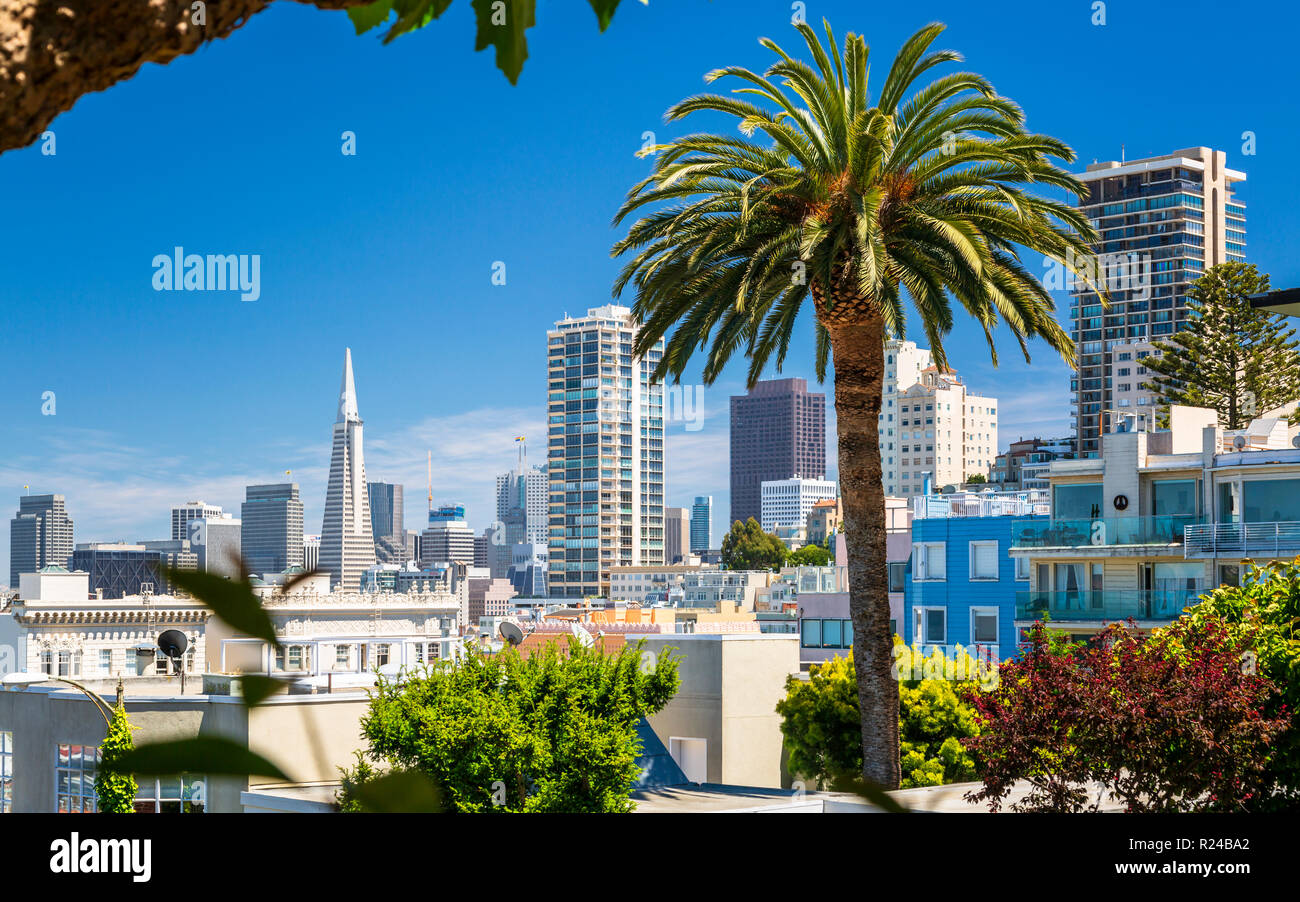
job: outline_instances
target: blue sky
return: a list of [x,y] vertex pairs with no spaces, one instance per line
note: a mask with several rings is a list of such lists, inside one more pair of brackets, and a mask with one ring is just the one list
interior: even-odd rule
[[[463,500],[479,529],[491,520],[491,477],[513,463],[513,435],[527,434],[540,461],[545,413],[545,329],[558,317],[607,302],[613,275],[611,214],[650,164],[633,156],[650,130],[660,142],[697,126],[665,126],[663,110],[702,88],[704,72],[727,63],[762,69],[772,60],[759,36],[796,48],[789,3],[748,0],[626,0],[602,36],[586,3],[542,3],[521,82],[512,88],[474,41],[468,0],[457,0],[441,21],[384,47],[373,33],[357,37],[345,15],[279,2],[224,41],[82,100],[54,121],[57,155],[30,148],[0,156],[0,181],[7,203],[0,262],[4,388],[0,393],[0,573],[8,574],[8,522],[23,486],[66,494],[79,541],[166,537],[170,505],[198,497],[237,512],[244,484],[281,480],[287,468],[303,487],[308,532],[318,532],[343,348],[352,347],[371,478],[405,483],[409,527],[422,518],[426,450],[433,450],[435,501]],[[1229,166],[1245,171],[1250,257],[1282,287],[1300,284],[1294,215],[1300,123],[1293,99],[1295,26],[1279,5],[1161,4],[1111,1],[1099,27],[1088,2],[865,4],[807,3],[807,18],[867,36],[878,82],[903,39],[930,20],[950,25],[940,40],[1026,109],[1031,127],[1066,140],[1084,163],[1205,144],[1227,151]],[[1003,335],[1001,368],[991,367],[981,332],[959,324],[947,343],[951,360],[972,388],[1000,398],[1002,440],[1067,431],[1068,368],[1040,346],[1028,367]],[[696,493],[715,496],[715,542],[727,512],[727,399],[744,378],[743,360],[704,393],[704,429],[670,428],[667,452],[668,504],[688,504]],[[151,259],[179,245],[193,253],[260,254],[262,297],[247,304],[231,293],[153,291]],[[805,318],[784,374],[812,377],[812,338]],[[357,155],[340,153],[343,131],[356,133]],[[45,391],[55,391],[56,415],[41,415]],[[495,260],[506,263],[506,285],[490,281]],[[1244,131],[1256,133],[1256,154],[1243,155]]]

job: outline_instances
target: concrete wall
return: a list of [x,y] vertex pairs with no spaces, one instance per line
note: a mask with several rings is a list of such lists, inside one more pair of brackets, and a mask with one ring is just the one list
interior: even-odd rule
[[648,721],[670,751],[672,737],[699,738],[706,740],[707,782],[779,788],[783,780],[783,741],[775,705],[785,694],[785,677],[799,671],[799,645],[797,635],[754,634],[647,636],[646,648],[659,656],[671,649],[678,660],[682,684],[676,696]]

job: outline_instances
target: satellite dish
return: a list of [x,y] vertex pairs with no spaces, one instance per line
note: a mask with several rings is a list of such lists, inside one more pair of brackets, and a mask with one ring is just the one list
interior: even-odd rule
[[1238,435],[1233,438],[1233,448],[1240,451],[1245,448],[1247,443],[1246,438],[1242,435]]
[[584,647],[590,648],[594,645],[595,641],[589,632],[578,623],[574,621],[570,628],[572,633]]
[[511,646],[517,646],[523,641],[524,635],[519,626],[512,622],[504,621],[499,625],[499,633],[504,640]]
[[164,655],[171,659],[176,659],[182,656],[188,648],[188,641],[184,633],[178,630],[170,629],[160,634],[157,641],[158,648],[163,651]]
[[1291,443],[1294,448],[1300,449],[1300,434],[1292,439]]

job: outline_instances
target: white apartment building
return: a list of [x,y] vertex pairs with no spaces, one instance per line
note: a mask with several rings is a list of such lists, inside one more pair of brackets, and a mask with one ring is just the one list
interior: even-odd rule
[[932,489],[965,483],[972,474],[987,475],[997,455],[997,399],[970,393],[954,371],[940,372],[934,365],[922,370],[920,381],[886,399],[890,403],[881,414],[880,440],[883,480],[888,495],[907,498],[923,493],[927,475]]
[[663,564],[664,555],[664,490],[663,385],[649,378],[664,352],[662,339],[640,359],[631,352],[637,326],[629,308],[612,304],[589,309],[585,315],[560,319],[547,334],[548,384],[549,562],[548,584],[551,597],[607,596],[610,589],[609,574],[613,567]]
[[190,521],[204,519],[217,519],[223,517],[223,509],[219,506],[208,504],[201,500],[187,502],[171,509],[171,531],[170,536],[171,540],[192,539],[188,525]]
[[776,532],[779,527],[794,527],[804,529],[813,507],[819,501],[834,500],[838,495],[835,481],[795,477],[788,479],[762,481],[761,486],[761,525],[765,532]]

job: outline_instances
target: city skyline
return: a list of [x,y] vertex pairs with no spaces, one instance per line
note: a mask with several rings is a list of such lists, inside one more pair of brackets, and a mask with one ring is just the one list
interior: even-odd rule
[[[32,216],[0,267],[13,299],[6,304],[11,384],[0,403],[13,442],[0,466],[0,496],[64,494],[78,541],[165,539],[170,507],[197,498],[237,512],[246,485],[298,481],[310,529],[321,522],[329,454],[320,434],[339,349],[350,344],[367,375],[368,478],[402,484],[423,495],[426,450],[435,452],[435,502],[464,501],[476,532],[494,519],[493,481],[513,460],[513,435],[544,436],[545,402],[537,335],[558,317],[607,302],[615,265],[607,260],[612,210],[650,164],[633,156],[650,130],[661,140],[679,132],[661,120],[667,106],[701,87],[703,73],[724,64],[766,65],[757,36],[788,37],[789,3],[745,4],[750,28],[729,28],[737,3],[699,3],[697,27],[681,34],[674,9],[625,5],[618,26],[596,40],[587,9],[556,9],[531,38],[536,54],[518,87],[503,82],[484,53],[447,78],[444,117],[385,94],[384,84],[426,77],[442,53],[464,53],[452,29],[431,29],[389,47],[359,42],[345,16],[276,6],[244,35],[104,93],[87,96],[55,122],[59,155],[46,159],[37,146],[5,155],[2,165],[15,202]],[[1300,265],[1287,254],[1295,230],[1287,220],[1298,177],[1285,150],[1300,131],[1271,101],[1226,81],[1207,85],[1198,114],[1113,102],[1132,82],[1162,77],[1204,26],[1154,10],[1114,9],[1106,27],[1090,27],[1085,11],[1023,6],[991,33],[982,10],[938,2],[926,14],[826,3],[809,14],[866,34],[874,47],[893,47],[926,18],[949,23],[943,40],[1024,107],[1036,129],[1065,139],[1078,152],[1077,173],[1094,159],[1138,158],[1201,144],[1227,151],[1227,166],[1249,175],[1241,190],[1252,221],[1247,259],[1271,274],[1276,288],[1300,284]],[[972,389],[999,398],[999,443],[1068,434],[1069,367],[1037,345],[1031,369],[1004,340],[1001,370],[992,369],[975,326],[962,322],[947,342],[951,361]],[[714,495],[714,541],[728,526],[726,399],[743,391],[743,367],[733,366],[704,395],[703,429],[666,424],[665,505],[689,507],[697,493]],[[262,289],[256,302],[216,293],[152,291],[150,259],[177,246],[199,253],[261,254]],[[608,77],[590,83],[589,107],[558,125],[537,102],[569,82],[578,52]],[[262,92],[277,44],[309,40],[321,53],[297,63],[292,110]],[[477,151],[451,167],[429,167],[412,149],[438,141],[444,123],[458,118],[476,138]],[[1238,83],[1266,84],[1286,77],[1279,34],[1250,34],[1259,52],[1237,62]],[[1044,76],[1061,40],[1116,62],[1092,72],[1088,89]],[[168,218],[150,217],[138,198],[172,184],[204,185],[201,204],[175,204]],[[833,392],[812,379],[812,334],[804,323],[780,377],[807,377],[810,389]],[[643,72],[647,48],[672,34],[676,50],[657,73]],[[156,111],[196,104],[206,114],[156,130]],[[56,190],[87,199],[78,218],[40,200]],[[827,400],[827,478],[836,478],[833,407]],[[1223,41],[1246,40],[1244,24],[1216,15]],[[107,132],[149,135],[148,144],[94,140]],[[357,157],[339,154],[339,135],[347,129],[357,135]],[[334,50],[359,61],[355,72],[331,71]],[[139,416],[146,400],[167,410],[165,423]],[[35,336],[56,336],[68,350],[54,358]],[[294,167],[270,166],[248,147],[265,148]],[[465,187],[480,182],[499,186],[467,203]],[[7,573],[8,521],[2,520],[0,572]],[[420,528],[423,504],[409,504],[406,528]],[[506,285],[491,283],[495,261],[506,263]],[[1068,323],[1069,293],[1058,292],[1058,316]],[[1242,154],[1246,131],[1259,138],[1257,154]],[[57,414],[42,415],[44,393],[56,396]],[[429,390],[454,381],[457,393]]]

